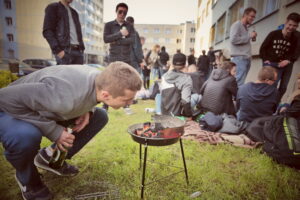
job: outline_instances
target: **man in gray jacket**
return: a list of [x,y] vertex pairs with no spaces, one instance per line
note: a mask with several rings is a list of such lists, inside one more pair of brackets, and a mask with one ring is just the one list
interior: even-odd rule
[[245,9],[243,16],[241,20],[234,23],[232,25],[230,29],[230,41],[231,61],[235,63],[237,67],[236,71],[237,69],[236,79],[239,87],[244,83],[250,68],[251,64],[251,46],[250,41],[255,39],[258,33],[254,32],[249,33],[248,26],[252,24],[254,20],[256,15],[256,11],[255,9],[250,7],[250,8]]
[[[131,104],[137,91],[141,88],[142,82],[137,72],[130,66],[122,62],[115,62],[110,64],[103,72],[84,66],[79,67],[75,65],[63,66],[56,66],[39,70],[16,81],[7,87],[0,89],[0,141],[3,145],[6,158],[16,170],[15,178],[21,189],[22,195],[24,199],[50,199],[52,196],[47,187],[43,184],[37,171],[36,166],[63,176],[70,176],[75,175],[79,172],[77,168],[64,162],[61,168],[55,169],[49,165],[50,160],[54,150],[50,147],[44,148],[39,151],[41,139],[44,136],[56,144],[59,149],[63,151],[68,147],[68,152],[66,158],[70,159],[86,145],[106,124],[108,120],[106,112],[99,108],[94,107],[99,103],[103,102],[116,109]],[[69,134],[66,130],[66,126],[72,125],[74,134]]]

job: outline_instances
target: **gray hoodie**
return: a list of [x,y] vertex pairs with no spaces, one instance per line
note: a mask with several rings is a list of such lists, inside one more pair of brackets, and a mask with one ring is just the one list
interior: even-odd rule
[[97,105],[95,85],[95,78],[99,71],[90,67],[80,65],[68,65],[64,66],[60,65],[46,68],[35,72],[17,80],[5,88],[0,89],[0,110],[7,113],[15,118],[28,122],[39,128],[43,135],[52,141],[56,141],[60,136],[64,128],[56,123],[58,121],[62,121],[72,119],[81,115],[93,109],[94,106]]

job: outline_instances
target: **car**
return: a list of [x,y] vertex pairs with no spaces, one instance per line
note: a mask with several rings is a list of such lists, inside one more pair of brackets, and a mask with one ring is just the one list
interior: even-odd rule
[[18,76],[23,76],[31,73],[37,70],[38,69],[33,68],[27,64],[21,61],[16,59],[4,58],[0,58],[0,70],[7,70]]
[[29,65],[33,68],[40,69],[42,69],[46,67],[53,66],[57,64],[55,60],[49,59],[24,59],[23,62]]

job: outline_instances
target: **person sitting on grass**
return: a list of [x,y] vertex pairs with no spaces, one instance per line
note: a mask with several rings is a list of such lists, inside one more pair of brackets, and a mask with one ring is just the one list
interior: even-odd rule
[[186,57],[183,53],[178,53],[173,56],[173,69],[171,69],[162,77],[161,88],[161,108],[162,114],[171,115],[191,117],[193,114],[193,107],[198,104],[201,98],[200,94],[192,94],[193,85],[192,80],[190,76],[183,72],[186,72]]
[[278,92],[276,88],[274,83],[276,82],[277,78],[277,72],[275,68],[269,66],[261,69],[258,74],[258,80],[255,82],[250,82],[245,84],[240,87],[237,96],[237,108],[238,110],[237,117],[239,121],[251,122],[255,119],[259,117],[271,116],[276,110],[277,104],[277,100]]
[[[53,146],[57,146],[60,150],[64,151],[68,150],[66,158],[70,159],[77,153],[100,131],[101,131],[108,121],[107,113],[102,109],[95,107],[98,103],[103,102],[115,109],[131,104],[137,91],[141,89],[142,81],[137,71],[127,64],[123,62],[112,62],[103,72],[89,67],[72,65],[64,66],[55,66],[37,71],[19,79],[5,88],[0,89],[0,140],[5,150],[5,156],[8,161],[16,170],[15,178],[21,190],[24,199],[51,199],[52,195],[49,190],[43,183],[37,170],[36,166],[62,176],[71,176],[76,175],[79,171],[76,167],[64,162],[61,168],[55,169],[49,166],[49,162],[54,151]],[[55,145],[40,149],[40,144],[43,136],[52,141]],[[59,124],[64,124],[67,126],[73,125],[73,134],[68,133],[65,127]]]
[[235,63],[228,61],[224,61],[220,67],[212,71],[212,73],[208,80],[204,83],[200,91],[202,98],[200,102],[200,107],[204,112],[208,111],[212,112],[217,115],[225,113],[231,115],[235,115],[236,113],[234,105],[233,100],[237,93],[237,83],[235,78],[236,68]]

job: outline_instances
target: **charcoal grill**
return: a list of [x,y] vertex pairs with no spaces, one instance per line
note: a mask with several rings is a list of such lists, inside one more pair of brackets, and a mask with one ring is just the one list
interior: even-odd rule
[[[128,133],[130,134],[132,138],[135,142],[139,143],[139,150],[140,170],[143,162],[141,188],[141,199],[145,198],[144,197],[144,190],[146,185],[151,183],[145,184],[145,178],[147,159],[147,152],[148,146],[165,146],[174,144],[180,141],[180,146],[183,163],[183,170],[165,177],[164,178],[170,177],[172,175],[177,174],[180,172],[185,172],[186,183],[189,184],[188,175],[185,159],[183,145],[181,137],[184,133],[184,129],[185,121],[179,119],[175,117],[163,115],[154,115],[152,118],[153,121],[152,126],[156,127],[159,126],[162,134],[159,138],[145,137],[140,136],[136,134],[136,130],[143,128],[143,123],[131,125],[128,129]],[[144,147],[144,155],[142,160],[142,144]],[[150,182],[152,183],[156,181]]]

